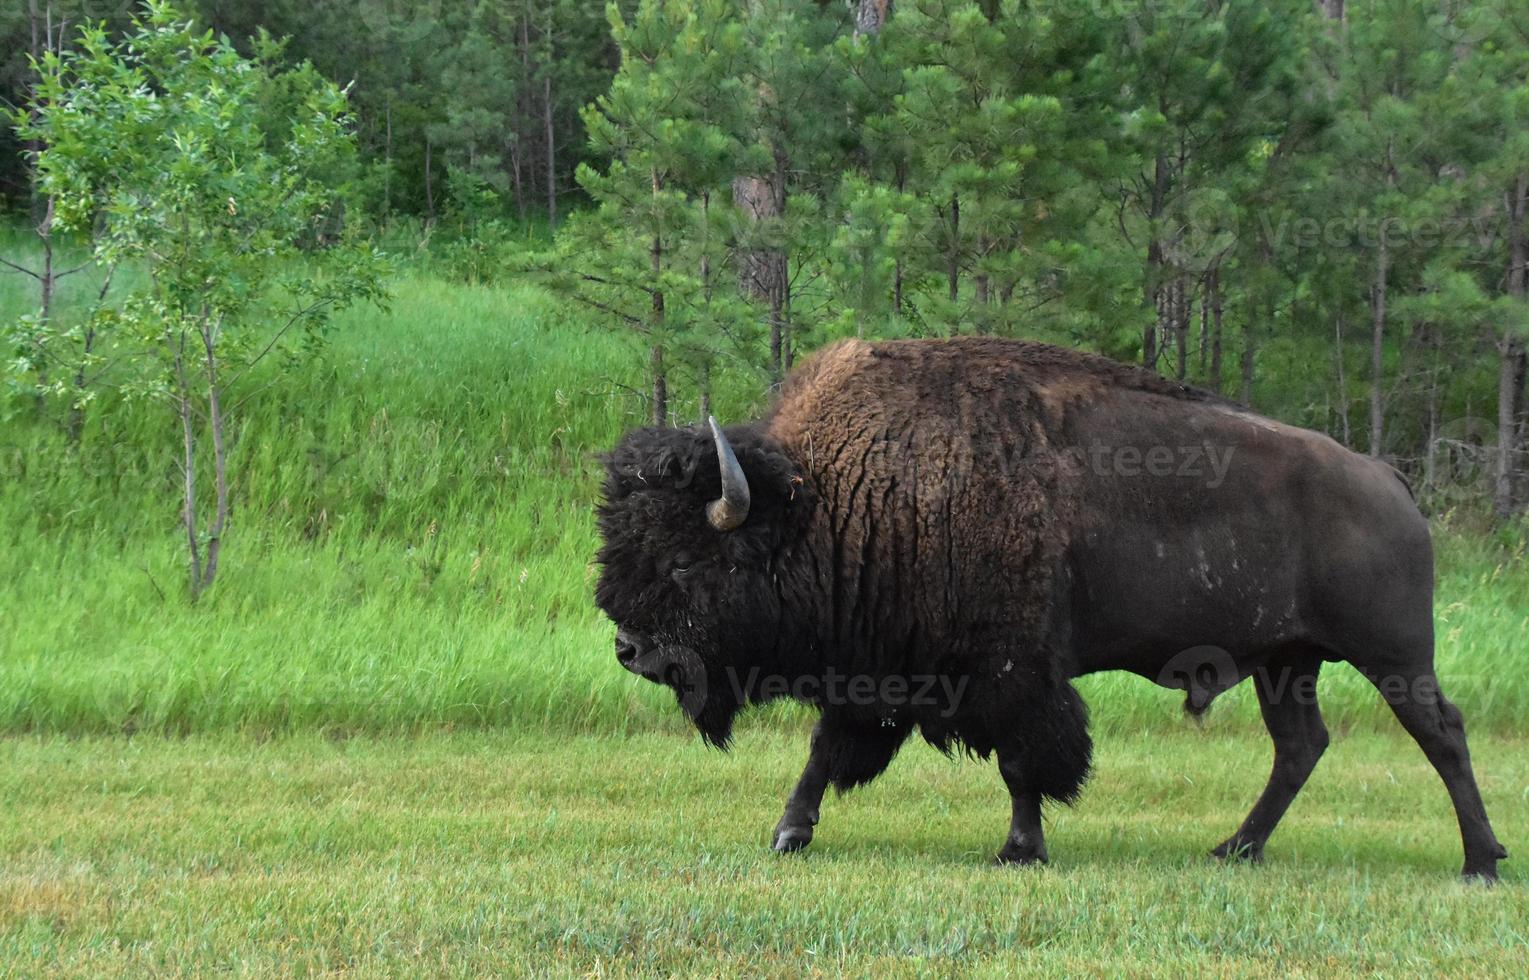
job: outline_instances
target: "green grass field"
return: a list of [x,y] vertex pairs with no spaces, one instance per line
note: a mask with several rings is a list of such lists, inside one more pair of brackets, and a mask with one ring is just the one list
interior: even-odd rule
[[[873,786],[826,802],[816,842],[803,854],[779,858],[764,845],[804,750],[803,739],[753,731],[727,756],[675,736],[581,737],[471,733],[410,739],[238,738],[19,738],[0,745],[0,974],[95,977],[204,974],[484,975],[1126,975],[1327,976],[1360,973],[1522,977],[1529,968],[1529,899],[1514,861],[1496,889],[1458,881],[1459,843],[1444,791],[1416,748],[1384,735],[1338,739],[1257,867],[1221,867],[1205,852],[1237,823],[1262,784],[1269,749],[1260,739],[1197,732],[1102,741],[1097,776],[1077,806],[1048,816],[1052,864],[1023,870],[988,865],[1007,825],[1008,802],[994,766],[951,760],[914,746]],[[1529,806],[1529,740],[1477,739],[1484,792],[1508,847],[1523,853]]]
[[[1204,853],[1240,821],[1265,777],[1269,747],[1246,689],[1221,699],[1201,729],[1182,718],[1181,696],[1128,677],[1085,679],[1101,750],[1098,775],[1079,806],[1050,817],[1052,865],[1043,871],[988,868],[1008,813],[997,771],[913,748],[871,789],[828,804],[812,853],[778,861],[763,846],[805,750],[805,713],[787,708],[750,716],[732,756],[707,752],[688,736],[669,695],[615,666],[609,627],[591,604],[598,453],[644,416],[636,345],[563,310],[534,288],[455,286],[414,268],[396,277],[389,311],[351,310],[334,323],[323,358],[283,375],[265,371],[235,428],[235,509],[222,577],[198,605],[184,598],[171,415],[164,406],[105,398],[91,412],[79,450],[14,402],[0,430],[0,975],[329,974],[990,972],[1314,975],[1365,970],[1520,975],[1527,971],[1524,879],[1511,861],[1497,890],[1459,885],[1460,843],[1442,786],[1363,680],[1345,666],[1325,672],[1322,707],[1339,739],[1257,869],[1220,869]],[[1529,669],[1522,654],[1529,613],[1522,530],[1484,534],[1465,515],[1437,517],[1439,674],[1468,719],[1487,803],[1508,850],[1529,855]],[[717,412],[732,421],[762,408],[759,379],[739,370],[720,378]],[[0,276],[0,317],[29,309],[21,280]],[[64,296],[65,307],[91,288],[83,275]]]

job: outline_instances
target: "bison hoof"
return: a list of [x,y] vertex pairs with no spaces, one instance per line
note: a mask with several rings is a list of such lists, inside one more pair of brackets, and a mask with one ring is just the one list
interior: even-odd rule
[[1500,844],[1494,843],[1488,850],[1486,856],[1475,859],[1468,857],[1462,870],[1462,877],[1468,881],[1477,881],[1487,884],[1493,884],[1498,881],[1497,862],[1509,858],[1506,849]]
[[1263,844],[1255,841],[1244,841],[1234,836],[1220,844],[1211,852],[1214,857],[1227,862],[1234,862],[1261,863],[1263,859]]
[[1477,883],[1490,886],[1498,883],[1499,877],[1495,865],[1476,867],[1465,866],[1462,871],[1462,879],[1468,883]]
[[1462,869],[1462,878],[1467,882],[1491,885],[1498,883],[1497,859],[1489,859],[1479,863],[1467,862]]
[[1048,856],[1043,846],[1038,848],[1025,845],[1017,845],[1011,840],[1005,844],[995,857],[994,864],[1000,866],[1024,866],[1048,863]]
[[777,853],[783,854],[797,852],[808,846],[813,836],[813,831],[811,827],[801,826],[783,826],[776,829],[772,845],[772,849]]

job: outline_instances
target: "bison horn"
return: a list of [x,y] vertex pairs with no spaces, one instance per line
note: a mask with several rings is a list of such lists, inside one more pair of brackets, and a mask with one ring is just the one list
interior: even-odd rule
[[708,520],[717,531],[731,531],[746,521],[750,507],[750,492],[746,476],[722,429],[715,419],[709,416],[708,420],[715,444],[721,475],[721,497],[711,502],[707,508]]

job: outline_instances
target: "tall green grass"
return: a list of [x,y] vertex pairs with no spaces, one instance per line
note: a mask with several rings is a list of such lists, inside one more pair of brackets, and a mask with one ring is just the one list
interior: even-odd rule
[[[382,730],[465,725],[565,725],[606,730],[674,724],[664,696],[610,668],[610,631],[590,602],[598,453],[647,412],[634,395],[643,361],[622,338],[567,318],[541,293],[531,288],[480,289],[408,274],[395,282],[389,310],[350,310],[332,325],[323,357],[292,372],[268,369],[249,383],[256,393],[234,423],[235,510],[219,582],[197,606],[185,600],[173,418],[164,406],[105,398],[77,450],[21,408],[0,437],[0,535],[0,730],[199,730],[220,728]],[[9,310],[24,308],[28,294],[14,287],[4,295]],[[747,400],[722,398],[726,411],[742,414]]]
[[[164,405],[106,397],[91,411],[80,448],[13,401],[0,443],[0,731],[80,732],[246,730],[396,731],[481,726],[613,732],[681,727],[669,694],[625,675],[610,657],[610,628],[591,603],[599,452],[647,415],[640,398],[642,356],[635,340],[593,325],[529,287],[480,288],[447,283],[416,271],[399,274],[389,310],[353,309],[333,322],[323,356],[287,371],[272,363],[250,381],[251,398],[234,421],[235,508],[219,582],[196,606],[185,599],[173,420]],[[1522,544],[1440,528],[1440,673],[1475,727],[1520,730],[1529,693],[1529,668],[1518,646],[1529,625],[1529,580],[1521,566]],[[1178,696],[1135,679],[1106,677],[1084,683],[1097,722],[1107,728],[1181,726]],[[1388,724],[1367,684],[1343,667],[1323,686],[1329,717],[1340,726]],[[738,419],[762,408],[759,380],[741,370],[720,380],[719,414]],[[1256,710],[1241,690],[1218,704],[1211,724],[1256,725]],[[12,317],[33,303],[25,282],[0,277],[0,316]],[[65,310],[91,289],[84,273],[64,297]]]

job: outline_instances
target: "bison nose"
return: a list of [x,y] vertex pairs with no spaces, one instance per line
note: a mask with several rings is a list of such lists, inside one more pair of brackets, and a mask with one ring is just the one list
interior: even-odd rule
[[615,650],[618,661],[624,668],[631,669],[641,653],[642,644],[640,638],[619,628],[615,638]]

